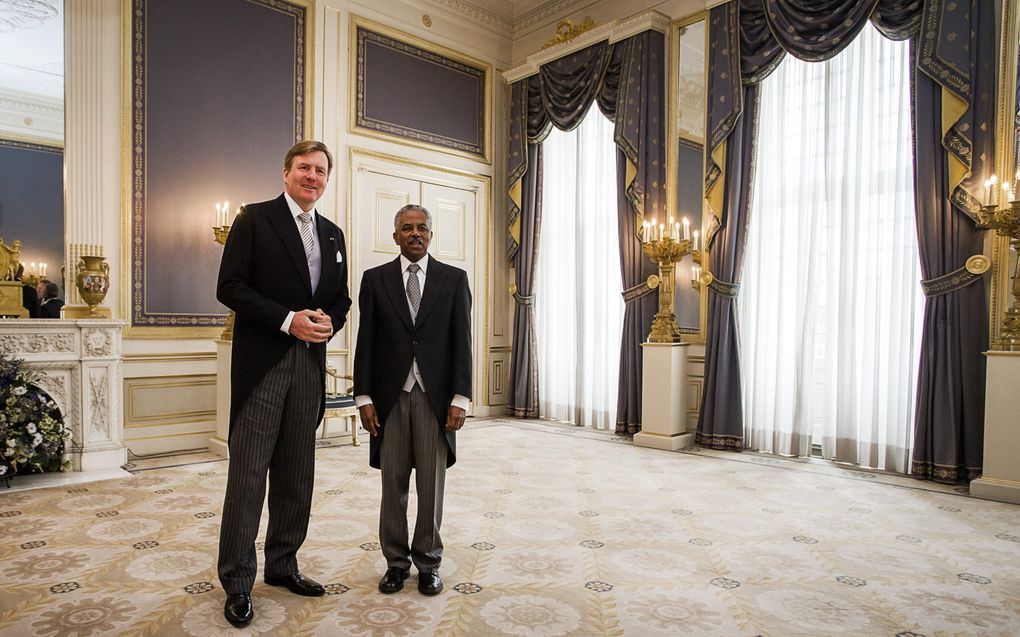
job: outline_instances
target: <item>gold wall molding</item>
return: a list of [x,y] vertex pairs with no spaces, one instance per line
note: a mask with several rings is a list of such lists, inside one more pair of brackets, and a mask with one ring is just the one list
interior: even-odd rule
[[[492,165],[493,111],[493,66],[489,63],[386,25],[355,14],[350,14],[348,77],[348,133],[403,145],[461,157],[485,164]],[[358,125],[358,88],[360,84],[358,74],[358,29],[367,30],[407,45],[480,71],[484,74],[483,87],[484,97],[482,111],[482,150],[481,154],[446,147],[438,144],[374,130]]]
[[[125,378],[124,383],[125,411],[125,430],[153,427],[191,424],[197,421],[207,422],[216,420],[216,374],[168,376],[137,378]],[[168,407],[165,409],[153,408],[153,405]]]

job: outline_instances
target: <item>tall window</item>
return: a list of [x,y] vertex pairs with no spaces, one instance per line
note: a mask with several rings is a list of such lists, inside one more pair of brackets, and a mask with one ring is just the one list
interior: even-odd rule
[[792,455],[809,455],[816,444],[825,458],[906,473],[909,467],[923,301],[914,221],[908,44],[885,39],[869,24],[858,38],[839,55],[824,63],[806,63],[789,56],[763,84],[752,208],[738,310],[747,440],[752,448]]
[[620,340],[624,313],[618,242],[616,180],[616,149],[613,139],[613,126],[594,105],[576,129],[567,133],[554,129],[543,143],[542,212],[535,289],[535,318],[539,377],[538,388],[540,417],[596,428],[614,428],[618,387]]

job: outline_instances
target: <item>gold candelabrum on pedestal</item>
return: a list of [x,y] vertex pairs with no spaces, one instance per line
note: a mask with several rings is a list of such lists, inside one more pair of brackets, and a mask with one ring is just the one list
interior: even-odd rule
[[[221,335],[221,340],[228,341],[232,341],[232,336],[235,317],[234,313],[231,309],[228,313],[224,329]],[[221,245],[225,245],[231,226],[229,225],[219,225],[212,228],[214,233],[215,241]]]
[[[978,214],[978,227],[984,229],[994,229],[998,235],[1008,238],[1013,249],[1020,252],[1020,200],[1016,200],[1001,209],[994,205],[987,205],[982,207]],[[1013,303],[1006,311],[1003,318],[1000,339],[997,345],[1002,349],[1010,351],[1020,351],[1020,257],[1012,277],[1011,293],[1013,297]]]
[[649,343],[682,343],[682,336],[673,312],[675,295],[675,265],[690,254],[694,263],[701,265],[701,253],[697,249],[698,233],[694,232],[694,241],[690,239],[688,219],[684,219],[682,232],[679,223],[673,223],[671,218],[669,227],[646,222],[642,225],[641,238],[643,253],[658,265],[659,275],[649,275],[647,282],[648,287],[653,289],[658,288],[658,310],[655,315],[648,338]]

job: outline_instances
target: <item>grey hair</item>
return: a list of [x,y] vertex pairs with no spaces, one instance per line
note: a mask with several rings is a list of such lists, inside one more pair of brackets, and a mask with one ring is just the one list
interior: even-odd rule
[[394,231],[399,231],[400,217],[404,212],[413,210],[421,212],[425,215],[427,224],[430,230],[432,229],[432,217],[429,211],[421,205],[413,204],[407,204],[398,210],[394,218]]

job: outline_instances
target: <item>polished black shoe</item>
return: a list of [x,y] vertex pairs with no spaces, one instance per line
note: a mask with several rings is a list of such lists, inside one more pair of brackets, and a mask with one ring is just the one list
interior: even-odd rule
[[397,567],[390,567],[379,582],[378,587],[379,591],[385,594],[391,594],[402,590],[405,580],[410,576],[410,570]]
[[312,597],[324,596],[325,590],[323,586],[299,573],[295,573],[281,577],[272,577],[266,576],[264,580],[267,585],[274,586],[284,586],[293,594]]
[[443,589],[443,583],[438,572],[423,573],[419,571],[418,578],[418,589],[421,594],[430,596],[439,594]]
[[254,617],[254,612],[251,597],[249,593],[240,593],[238,594],[231,594],[227,596],[224,608],[224,618],[231,624],[236,627],[243,627],[248,625]]

